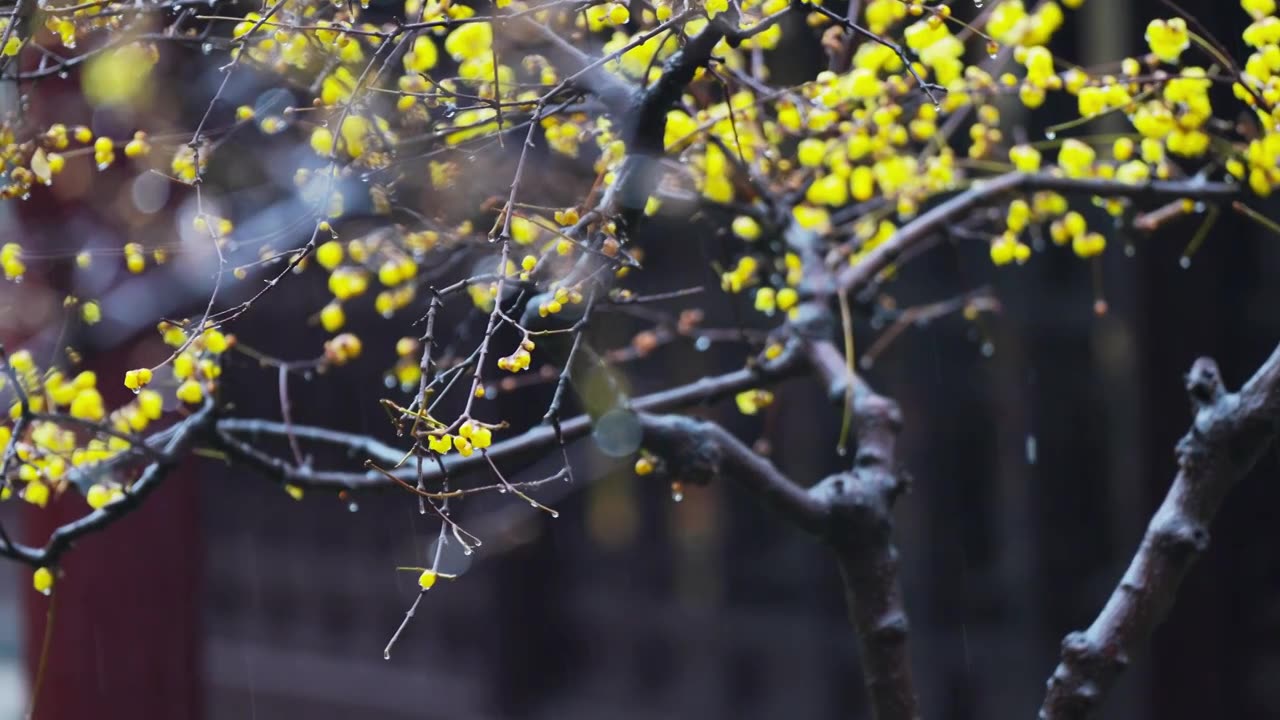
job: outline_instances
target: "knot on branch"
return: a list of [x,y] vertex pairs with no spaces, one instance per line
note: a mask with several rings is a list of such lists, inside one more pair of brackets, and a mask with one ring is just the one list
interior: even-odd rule
[[825,341],[836,333],[836,321],[830,310],[823,302],[803,302],[797,307],[795,315],[791,318],[789,326],[798,338],[807,341]]
[[906,643],[909,633],[909,620],[904,610],[899,609],[887,611],[880,615],[871,629],[870,640],[886,645]]
[[902,414],[899,405],[894,401],[884,396],[875,393],[866,386],[855,388],[852,408],[858,436],[863,437],[864,433],[889,440],[900,432],[903,424]]
[[644,426],[645,444],[666,462],[671,474],[688,483],[704,485],[718,478],[723,462],[722,448],[712,439],[708,423],[683,416],[656,416],[646,418]]
[[1240,398],[1238,394],[1227,392],[1218,366],[1212,358],[1202,357],[1195,361],[1185,378],[1185,385],[1192,404],[1194,416],[1191,428],[1178,442],[1176,449],[1179,465],[1186,470],[1191,470],[1208,461],[1211,451],[1218,450],[1231,451],[1229,447],[1218,448],[1214,438],[1233,433],[1240,421],[1238,410],[1240,406]]
[[880,542],[887,539],[892,529],[891,507],[898,493],[897,486],[891,475],[883,472],[854,470],[854,472],[837,474],[826,478],[809,490],[810,496],[824,505],[828,510],[827,539],[842,542],[851,538],[871,542]]
[[1181,560],[1190,555],[1200,554],[1206,550],[1210,541],[1210,534],[1207,527],[1185,516],[1170,516],[1153,523],[1150,541],[1154,549]]
[[1062,643],[1062,662],[1046,684],[1050,695],[1055,701],[1051,714],[1047,707],[1038,714],[1042,720],[1054,717],[1086,717],[1104,697],[1105,689],[1095,678],[1114,678],[1129,665],[1130,659],[1121,647],[1112,645],[1102,645],[1092,640],[1087,632],[1078,631],[1067,634]]
[[1226,392],[1222,380],[1218,365],[1212,358],[1202,357],[1195,361],[1185,378],[1185,386],[1194,406],[1197,410],[1205,406],[1212,405]]

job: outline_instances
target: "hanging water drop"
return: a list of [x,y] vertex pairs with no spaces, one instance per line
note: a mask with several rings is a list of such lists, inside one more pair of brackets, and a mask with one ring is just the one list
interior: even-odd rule
[[1184,255],[1179,258],[1179,266],[1183,269],[1189,269],[1191,266],[1191,257]]
[[1052,130],[1046,130],[1045,135],[1046,139],[1051,141],[1056,139],[1056,132]]
[[391,655],[389,650],[384,650],[384,654],[383,656],[384,660],[390,660]]
[[354,500],[348,504],[347,508],[349,512],[353,513],[357,512],[359,508],[358,504]]
[[988,341],[983,343],[980,349],[981,354],[985,357],[993,357],[995,349],[993,344]]

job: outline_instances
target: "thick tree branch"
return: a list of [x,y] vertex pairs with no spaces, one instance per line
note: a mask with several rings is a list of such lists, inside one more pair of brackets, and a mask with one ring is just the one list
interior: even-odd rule
[[806,491],[716,423],[682,416],[640,414],[645,447],[660,455],[678,477],[699,483],[721,478],[740,485],[790,523],[820,539],[834,550],[841,568],[851,619],[859,637],[867,687],[874,717],[880,720],[913,720],[919,716],[908,650],[908,621],[898,577],[897,551],[892,542],[892,505],[907,486],[895,463],[896,437],[902,422],[896,403],[875,393],[864,381],[849,372],[838,349],[825,339],[806,343],[812,370],[825,382],[833,399],[850,402],[857,447],[853,470],[827,478]]
[[1092,625],[1086,631],[1070,633],[1063,641],[1061,661],[1050,680],[1040,715],[1041,720],[1073,720],[1092,717],[1137,650],[1145,645],[1174,602],[1180,583],[1209,542],[1209,526],[1228,491],[1251,469],[1280,433],[1280,346],[1237,394],[1226,391],[1214,360],[1198,358],[1187,377],[1187,388],[1193,404],[1194,422],[1177,446],[1179,470],[1167,495],[1154,516],[1129,568]]
[[718,19],[707,26],[704,30],[666,60],[661,74],[653,84],[636,92],[621,122],[627,153],[618,174],[618,179],[611,188],[602,204],[609,214],[620,213],[627,228],[634,226],[649,197],[657,186],[663,171],[658,160],[664,156],[667,115],[698,70],[710,62],[714,47],[725,37],[723,19]]
[[860,376],[849,372],[841,352],[829,342],[821,341],[810,344],[810,360],[818,376],[824,380],[833,399],[849,400],[855,449],[852,471],[829,477],[809,491],[829,508],[829,527],[824,539],[834,550],[840,565],[851,619],[859,635],[866,683],[877,720],[908,720],[920,717],[908,650],[909,625],[898,575],[898,553],[892,542],[893,504],[908,486],[895,461],[896,441],[902,422],[898,404],[876,393]]
[[[1083,194],[1107,197],[1127,197],[1136,200],[1187,198],[1206,200],[1227,200],[1239,195],[1239,186],[1231,183],[1211,182],[1196,178],[1176,181],[1157,181],[1141,184],[1134,184],[1102,179],[1074,179],[1043,173],[1032,174],[1012,172],[987,180],[975,181],[970,188],[930,209],[901,227],[887,240],[871,251],[855,265],[845,267],[839,273],[836,285],[839,290],[856,294],[906,252],[970,213],[976,208],[996,201],[1006,195],[1039,191],[1052,191],[1067,194]],[[832,219],[837,224],[854,219],[837,214]]]
[[798,527],[812,534],[823,536],[827,530],[827,508],[823,503],[783,474],[770,462],[753,451],[717,423],[679,415],[655,415],[643,413],[639,417],[644,433],[644,446],[657,453],[678,472],[680,477],[691,482],[703,483],[724,477],[745,488],[764,504]]

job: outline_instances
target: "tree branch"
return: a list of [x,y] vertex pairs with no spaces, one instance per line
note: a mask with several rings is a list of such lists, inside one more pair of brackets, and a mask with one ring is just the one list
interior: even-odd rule
[[1072,720],[1092,717],[1137,650],[1147,643],[1156,626],[1165,618],[1190,567],[1208,545],[1210,524],[1227,493],[1255,464],[1280,433],[1280,346],[1237,394],[1225,390],[1215,361],[1201,357],[1193,365],[1185,383],[1194,409],[1194,423],[1177,445],[1179,470],[1166,497],[1152,519],[1128,570],[1089,629],[1067,635],[1062,644],[1061,661],[1050,680],[1039,718],[1043,720]]
[[702,483],[725,477],[740,485],[757,497],[765,506],[776,511],[791,523],[812,534],[821,535],[826,532],[825,516],[828,510],[823,503],[784,475],[769,461],[757,454],[717,423],[679,415],[655,415],[643,413],[639,416],[644,433],[644,446],[661,456],[688,481]]
[[[215,430],[218,445],[232,457],[282,481],[304,486],[340,489],[368,489],[386,487],[394,483],[384,474],[376,471],[362,472],[319,471],[297,466],[257,449],[237,435],[286,437],[290,430],[298,438],[340,446],[390,465],[398,465],[408,452],[393,448],[370,437],[326,429],[245,418],[225,418],[216,421]],[[741,391],[796,375],[806,368],[797,346],[793,343],[777,360],[713,377],[705,377],[691,383],[637,398],[630,402],[631,409],[640,412],[661,412],[718,400]],[[487,453],[494,460],[523,459],[554,447],[559,443],[554,426],[543,424],[489,447]],[[452,475],[486,465],[480,453],[467,457],[451,454],[436,463],[422,467],[422,480],[439,480],[446,472]],[[566,442],[578,439],[592,431],[592,419],[586,414],[560,422],[560,433]],[[392,473],[402,479],[418,480],[417,467],[404,467]]]
[[851,620],[859,635],[865,678],[875,718],[879,720],[913,720],[920,716],[908,651],[909,624],[898,576],[898,553],[892,541],[894,503],[908,486],[895,461],[896,441],[903,419],[896,403],[876,393],[861,377],[849,371],[839,350],[828,341],[811,343],[809,357],[817,375],[824,380],[833,399],[849,401],[855,450],[853,470],[827,478],[809,491],[829,508],[829,527],[823,539],[835,551],[842,573]]
[[58,528],[52,533],[43,547],[34,547],[0,539],[0,556],[10,557],[35,567],[56,565],[61,556],[82,536],[102,530],[139,507],[147,495],[159,485],[173,468],[181,462],[197,436],[208,428],[213,418],[213,405],[211,401],[176,426],[160,453],[159,459],[147,465],[137,480],[130,485],[122,498]]
[[891,541],[893,504],[906,486],[893,458],[902,418],[896,403],[875,393],[861,378],[850,374],[838,349],[825,339],[806,343],[811,366],[827,386],[833,399],[850,399],[857,450],[853,470],[827,478],[809,489],[802,488],[716,423],[682,416],[640,414],[645,447],[660,455],[681,477],[698,483],[724,478],[741,486],[789,522],[823,541],[834,550],[840,565],[851,619],[858,635],[873,715],[878,720],[915,720],[919,715],[908,651],[908,621],[898,577],[897,552]]
[[[871,251],[855,265],[845,267],[839,272],[836,285],[839,290],[856,294],[907,251],[966,215],[979,206],[994,202],[1004,195],[1041,191],[1051,191],[1068,194],[1084,194],[1106,197],[1124,196],[1136,200],[1183,198],[1227,200],[1239,195],[1239,186],[1231,183],[1209,182],[1202,179],[1163,181],[1135,184],[1099,179],[1076,179],[1042,173],[1032,174],[1012,172],[987,180],[975,181],[970,188],[936,206],[899,228],[891,237]],[[839,224],[854,219],[837,214],[833,218],[833,224]]]

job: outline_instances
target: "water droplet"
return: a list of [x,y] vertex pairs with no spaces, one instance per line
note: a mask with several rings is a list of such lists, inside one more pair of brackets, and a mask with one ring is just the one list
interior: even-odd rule
[[210,54],[213,49],[213,44],[207,42],[202,44],[201,49],[202,53],[206,55]]
[[57,76],[61,79],[66,79],[69,77],[69,73],[65,71],[60,71]]
[[995,349],[993,344],[989,341],[983,343],[980,349],[980,351],[984,357],[993,357]]
[[384,654],[383,656],[384,660],[390,660],[391,655],[389,650],[384,650]]
[[499,489],[498,487],[498,492],[501,494],[505,494],[508,490],[504,487],[500,487]]
[[1207,208],[1206,204],[1202,201],[1198,201],[1194,203],[1193,209],[1195,213],[1199,214],[1205,212]]
[[1191,258],[1185,255],[1179,258],[1179,266],[1183,269],[1189,269],[1191,266]]
[[695,342],[695,349],[701,352],[704,352],[710,349],[711,345],[711,340],[705,336],[700,336]]
[[358,511],[359,507],[355,501],[351,501],[347,507],[348,511],[353,513]]
[[974,0],[974,4],[976,8],[982,8],[983,6],[983,0]]
[[1056,132],[1050,130],[1046,130],[1045,135],[1046,139],[1053,141],[1052,140],[1056,139]]
[[51,588],[47,588],[45,589],[40,591],[42,595],[47,596],[51,596]]
[[469,556],[473,554],[473,549],[469,546],[464,548],[464,555]]
[[838,445],[836,451],[838,456],[843,457],[847,456],[848,452],[847,446],[842,445]]
[[1134,257],[1136,254],[1136,247],[1131,243],[1124,245],[1124,253],[1126,257]]
[[553,511],[549,511],[550,516],[554,519],[558,519],[559,515],[558,511],[557,511],[551,510]]
[[1025,449],[1027,462],[1032,465],[1036,464],[1038,456],[1038,445],[1036,436],[1032,434],[1027,434],[1025,442]]
[[678,490],[673,490],[671,495],[672,501],[678,503],[683,500],[684,496],[683,492]]

